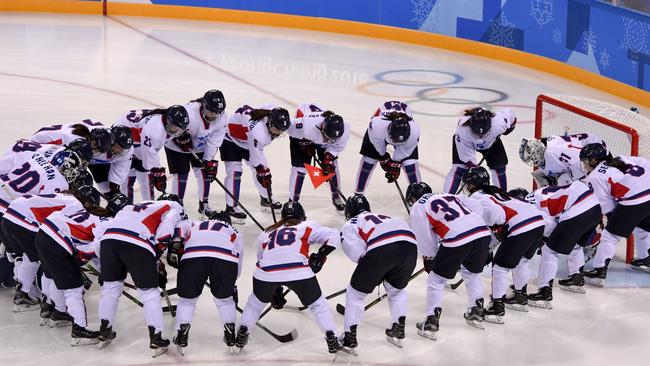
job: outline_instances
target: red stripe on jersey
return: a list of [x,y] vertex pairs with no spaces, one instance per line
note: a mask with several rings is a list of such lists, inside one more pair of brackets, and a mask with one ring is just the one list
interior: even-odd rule
[[511,218],[517,215],[518,213],[517,211],[510,208],[505,205],[500,204],[494,197],[490,197],[491,200],[495,203],[501,207],[502,207],[505,212],[506,218],[505,222],[509,222]]
[[312,228],[308,227],[306,227],[304,235],[301,238],[301,244],[300,253],[307,258],[309,257],[309,244],[308,240],[312,231]]
[[608,184],[610,184],[611,188],[611,194],[614,198],[619,199],[623,197],[629,190],[629,188],[624,185],[615,182],[610,178],[608,178]]
[[141,141],[141,133],[142,129],[141,128],[137,128],[134,127],[130,128],[134,144],[135,143],[140,143]]
[[565,208],[568,197],[568,195],[564,195],[559,198],[543,200],[540,204],[541,208],[547,207],[550,215],[555,216],[559,215]]
[[88,226],[77,225],[75,224],[67,223],[68,227],[70,228],[70,232],[71,236],[77,239],[84,241],[91,241],[95,238],[91,230],[95,227],[94,223]]
[[381,110],[379,107],[371,118],[372,118],[379,116],[381,114]]
[[63,140],[61,139],[56,139],[58,140],[53,140],[46,143],[46,144],[61,145],[63,144]]
[[299,108],[296,112],[296,118],[300,118],[304,116],[304,115],[300,109]]
[[247,141],[248,137],[248,132],[249,132],[248,128],[239,124],[231,123],[229,124],[228,125],[228,131],[230,136],[236,139],[244,141]]
[[62,210],[66,206],[64,205],[59,205],[61,206],[43,207],[36,207],[30,208],[30,209],[34,216],[37,222],[42,223],[46,217],[55,212]]
[[147,217],[143,221],[142,219],[142,224],[146,226],[152,234],[155,234],[159,225],[161,221],[161,217],[170,210],[171,206],[165,205]]
[[234,232],[231,236],[230,241],[234,243],[237,237],[237,236]]
[[427,213],[427,217],[429,222],[432,226],[434,231],[440,238],[444,238],[449,231],[449,229],[446,225],[441,222],[434,219],[429,215]]
[[376,227],[372,227],[366,234],[361,228],[358,229],[358,233],[359,235],[362,239],[363,240],[367,242],[370,235],[374,232],[375,228]]

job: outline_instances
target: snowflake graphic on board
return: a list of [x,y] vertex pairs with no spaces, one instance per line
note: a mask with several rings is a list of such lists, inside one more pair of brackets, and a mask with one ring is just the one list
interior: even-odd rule
[[582,44],[582,48],[584,52],[588,53],[590,48],[595,52],[597,43],[597,36],[590,27],[589,29],[584,32],[583,31],[582,40],[583,40]]
[[504,13],[502,12],[499,16],[492,21],[489,28],[489,37],[488,42],[497,45],[512,48],[514,48],[515,44],[514,35],[514,28],[515,24],[509,22]]
[[643,52],[647,51],[648,41],[648,32],[650,29],[650,25],[630,18],[623,18],[624,26],[624,35],[619,48],[628,49],[634,52]]
[[553,41],[556,45],[560,45],[562,43],[563,39],[563,35],[559,28],[555,28],[555,29],[553,32]]
[[413,11],[413,17],[410,21],[416,23],[419,28],[424,22],[426,20],[435,4],[435,0],[411,0],[411,2],[414,6]]
[[531,0],[531,4],[530,15],[537,23],[541,28],[545,25],[553,21],[553,4],[552,0]]
[[608,68],[610,65],[610,56],[609,52],[605,49],[601,51],[599,55],[599,62],[600,66],[604,69]]

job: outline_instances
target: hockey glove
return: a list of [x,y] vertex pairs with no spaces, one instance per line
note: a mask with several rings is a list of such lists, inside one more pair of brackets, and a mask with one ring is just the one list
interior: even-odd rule
[[321,166],[323,173],[326,176],[330,174],[331,173],[335,172],[335,165],[334,161],[338,158],[329,153],[326,152],[323,160]]
[[321,271],[323,266],[327,259],[327,255],[332,252],[335,248],[331,246],[327,245],[322,245],[317,253],[312,253],[309,257],[308,263],[310,267],[315,274]]
[[120,185],[116,183],[112,182],[109,182],[109,188],[108,197],[111,198],[115,196],[117,194],[121,193]]
[[157,263],[158,279],[158,287],[164,290],[166,288],[167,280],[167,273],[163,262],[159,260]]
[[309,160],[315,156],[315,146],[312,141],[305,139],[301,139],[303,140],[299,140],[299,145],[302,151],[310,158]]
[[235,284],[233,291],[233,295],[232,293],[233,300],[236,306],[237,306],[238,302],[238,289],[236,285]]
[[114,214],[116,214],[123,208],[129,204],[129,200],[127,196],[121,193],[117,193],[111,197],[109,202],[108,203],[106,208]]
[[263,166],[264,165],[260,165],[256,167],[257,178],[258,182],[263,186],[261,187],[267,188],[271,187],[272,182],[272,178],[271,174],[270,169]]
[[82,271],[81,273],[83,286],[86,291],[89,290],[92,284],[92,282],[88,276]]
[[167,185],[167,179],[164,167],[157,167],[151,169],[149,174],[150,184],[157,190],[161,192],[165,192]]
[[180,148],[184,151],[189,151],[192,149],[193,145],[191,137],[187,132],[184,132],[183,134],[171,140]]
[[493,226],[489,228],[491,229],[492,233],[498,242],[503,242],[503,240],[507,237],[508,233],[507,228],[503,225],[493,225]]
[[425,272],[430,273],[433,269],[433,263],[434,257],[422,257],[423,263],[424,268]]
[[399,177],[401,170],[401,163],[388,158],[380,162],[382,169],[386,172],[385,176],[388,182],[388,183],[392,183],[396,181]]
[[271,306],[275,309],[282,309],[283,307],[287,302],[287,301],[284,295],[284,290],[282,286],[278,286],[275,290],[273,294],[272,293]]
[[183,240],[179,238],[175,238],[175,239],[168,243],[167,258],[167,263],[171,266],[178,269],[180,261],[183,251]]
[[208,161],[204,161],[204,167],[206,175],[207,180],[212,180],[217,177],[218,167],[218,161],[216,160],[210,160]]

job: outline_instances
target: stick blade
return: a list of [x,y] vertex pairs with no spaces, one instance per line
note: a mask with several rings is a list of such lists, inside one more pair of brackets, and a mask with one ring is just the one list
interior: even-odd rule
[[342,314],[340,315],[345,315],[345,307],[342,305],[337,303],[336,308],[337,313]]

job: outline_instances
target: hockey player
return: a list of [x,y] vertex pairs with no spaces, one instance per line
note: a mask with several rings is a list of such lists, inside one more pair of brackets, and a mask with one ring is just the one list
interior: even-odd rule
[[[355,194],[363,194],[366,188],[372,172],[378,161],[384,171],[388,183],[394,183],[399,177],[402,168],[406,173],[410,184],[421,181],[418,163],[418,145],[420,134],[420,127],[413,119],[411,110],[405,103],[398,101],[387,101],[377,109],[371,120],[364,137],[360,151],[361,158],[355,186]],[[392,156],[387,152],[388,145],[394,146],[394,152]]]
[[0,174],[4,174],[12,170],[17,166],[32,158],[33,154],[39,154],[51,163],[58,152],[69,151],[75,152],[84,168],[91,160],[93,155],[88,141],[82,138],[78,138],[66,146],[49,144],[42,144],[24,139],[18,140],[10,149],[6,151],[4,155],[0,160]]
[[[271,302],[272,296],[278,287],[286,286],[296,294],[304,306],[308,306],[325,337],[329,353],[335,353],[342,348],[335,334],[335,326],[329,306],[322,293],[315,275],[321,270],[326,260],[327,255],[340,245],[340,238],[338,230],[324,227],[313,221],[307,220],[302,206],[297,202],[287,202],[282,207],[281,220],[270,227],[258,237],[257,268],[253,275],[253,292],[249,297],[242,314],[241,321],[235,341],[235,346],[241,350],[248,342],[249,330],[254,326],[267,303]],[[308,246],[314,244],[322,244],[318,251],[309,255]]]
[[405,325],[407,305],[406,287],[417,262],[417,241],[407,222],[398,218],[372,213],[368,202],[364,196],[355,195],[347,199],[345,213],[347,221],[341,229],[342,247],[348,258],[357,264],[346,290],[346,306],[342,344],[345,350],[353,350],[357,347],[357,326],[361,322],[364,312],[364,298],[383,282],[386,291],[391,312],[392,324],[385,332],[389,342],[401,348],[405,333]]
[[229,120],[224,142],[220,151],[221,159],[225,162],[226,172],[226,180],[225,185],[234,196],[235,200],[226,194],[226,210],[235,223],[243,223],[247,216],[235,202],[239,202],[242,170],[242,159],[250,167],[257,179],[255,183],[260,195],[260,205],[264,208],[279,209],[283,206],[278,202],[271,203],[269,195],[272,183],[270,167],[264,155],[263,149],[275,139],[283,135],[290,127],[290,119],[288,111],[284,108],[267,105],[257,108],[245,105],[238,108]]
[[340,182],[340,173],[337,161],[338,157],[345,148],[350,134],[349,129],[342,117],[330,111],[313,104],[305,103],[298,108],[295,119],[289,129],[291,161],[291,173],[289,189],[289,196],[290,200],[298,202],[306,172],[304,164],[312,164],[312,160],[316,158],[325,176],[334,173],[333,177],[329,180],[332,202],[338,211],[344,211],[345,204],[339,192]]
[[[533,204],[544,213],[544,218],[546,222],[545,233],[545,244],[542,249],[538,279],[538,292],[528,295],[530,305],[547,309],[552,309],[552,285],[557,272],[559,255],[568,255],[575,249],[582,252],[582,248],[575,248],[591,245],[602,216],[601,208],[590,187],[579,181],[567,185],[542,188],[531,193],[527,198],[529,202]],[[561,286],[572,287],[572,291],[583,293],[582,287],[584,282],[580,267],[584,266],[584,258],[581,263],[570,265],[575,270],[578,266],[578,272],[572,273],[569,279],[560,282]]]
[[[494,235],[500,244],[492,260],[492,289],[491,302],[485,313],[485,321],[502,324],[502,318],[505,314],[506,293],[508,284],[507,277],[509,271],[513,270],[513,280],[516,291],[526,292],[527,275],[523,284],[519,280],[518,272],[523,268],[527,271],[526,263],[533,257],[536,251],[540,246],[545,226],[544,219],[541,212],[527,202],[512,198],[497,187],[489,184],[489,173],[481,166],[468,169],[463,178],[463,183],[470,194],[470,198],[476,199],[482,203],[490,203],[499,207],[500,212],[491,216],[498,216],[503,215],[503,224],[492,228]],[[487,224],[491,225],[486,216],[484,212],[483,216]]]
[[133,155],[133,139],[131,133],[131,129],[125,126],[115,125],[110,130],[110,139],[111,137],[110,149],[106,152],[94,156],[89,165],[89,168],[100,191],[107,194],[110,197],[121,192],[121,187],[126,185]]
[[650,244],[646,233],[650,231],[650,179],[648,179],[650,170],[650,161],[646,158],[626,156],[612,157],[601,144],[589,144],[584,147],[580,153],[580,159],[587,175],[587,182],[592,187],[604,213],[608,216],[607,224],[601,235],[601,240],[593,261],[593,269],[584,273],[585,277],[592,283],[598,286],[603,286],[606,278],[608,265],[615,252],[616,244],[622,239],[627,237],[634,232],[638,235],[637,254],[638,258],[632,264],[632,268],[642,270],[650,265]]
[[81,123],[69,124],[60,124],[44,127],[31,136],[29,140],[43,144],[68,145],[77,139],[82,138],[88,141],[92,150],[93,156],[97,157],[107,153],[111,147],[111,137],[110,130],[104,127],[102,123],[93,121],[89,119],[85,119]]
[[101,322],[99,335],[101,349],[115,338],[116,334],[113,330],[118,303],[127,273],[131,276],[141,299],[150,339],[149,347],[153,352],[153,358],[167,352],[169,340],[162,338],[163,323],[162,310],[160,305],[158,260],[171,239],[178,222],[185,217],[178,197],[172,194],[163,194],[155,201],[144,201],[139,204],[127,206],[118,212],[114,219],[110,220],[102,235],[100,230],[96,235],[100,241],[100,258],[102,278],[104,283],[101,289],[101,296],[99,304],[99,315]]
[[[173,178],[172,193],[177,194],[183,203],[189,171],[191,166],[197,181],[199,198],[199,213],[204,216],[211,211],[208,205],[210,182],[216,176],[218,163],[214,158],[224,139],[228,118],[227,113],[225,113],[226,103],[223,93],[214,89],[206,92],[203,97],[192,101],[184,105],[188,113],[189,121],[187,131],[180,136],[166,142],[165,151],[170,173]],[[192,151],[205,163],[201,167],[201,162],[192,156]]]
[[418,334],[434,340],[438,331],[446,280],[453,279],[459,268],[466,285],[468,300],[468,306],[464,316],[468,324],[482,329],[481,323],[484,317],[483,287],[480,276],[489,254],[490,230],[480,216],[467,210],[456,195],[442,194],[433,194],[431,188],[424,182],[409,185],[406,194],[407,202],[412,205],[410,212],[411,220],[411,227],[416,235],[419,251],[423,257],[424,269],[428,273],[427,286],[427,316],[424,322],[417,323]]
[[131,111],[119,119],[115,124],[129,127],[132,133],[134,152],[126,190],[128,198],[133,200],[133,188],[136,180],[140,183],[142,199],[146,201],[153,199],[154,189],[165,193],[167,186],[167,179],[165,170],[160,161],[159,153],[169,138],[177,138],[185,132],[189,124],[189,118],[187,110],[182,106],[174,105],[166,109],[144,110]]
[[[34,246],[45,269],[53,279],[57,290],[62,290],[65,298],[64,307],[73,320],[71,335],[71,346],[77,346],[99,343],[98,332],[87,329],[87,320],[86,309],[83,297],[84,293],[84,282],[80,266],[92,259],[96,259],[98,250],[93,231],[101,222],[113,215],[110,211],[100,207],[100,194],[94,187],[86,186],[79,189],[76,195],[83,204],[83,209],[71,214],[67,214],[63,211],[54,212],[45,219],[36,237]],[[50,317],[54,320],[54,314]]]
[[453,137],[452,150],[452,166],[445,180],[444,191],[453,194],[457,192],[463,176],[469,168],[476,166],[475,152],[481,153],[485,159],[491,172],[493,182],[498,182],[497,186],[504,191],[507,189],[506,168],[508,161],[505,149],[500,137],[511,133],[515,128],[517,119],[512,111],[508,109],[495,113],[480,107],[466,110],[460,119],[455,133]]
[[167,262],[178,269],[177,285],[179,298],[176,317],[176,327],[177,335],[172,339],[182,355],[184,347],[187,347],[190,327],[198,299],[202,292],[205,283],[209,279],[210,288],[214,301],[224,325],[224,342],[232,353],[235,342],[236,303],[234,297],[236,290],[235,283],[241,272],[243,256],[243,240],[241,234],[231,226],[230,216],[224,212],[212,212],[209,221],[195,222],[182,226],[180,235],[183,241],[173,241],[167,255]]
[[551,136],[540,139],[522,139],[519,151],[520,159],[529,166],[537,168],[532,174],[538,187],[544,187],[550,185],[562,185],[569,184],[573,181],[578,180],[585,176],[580,162],[579,155],[582,148],[586,145],[592,143],[599,143],[605,146],[605,142],[595,135],[586,133],[557,136]]

